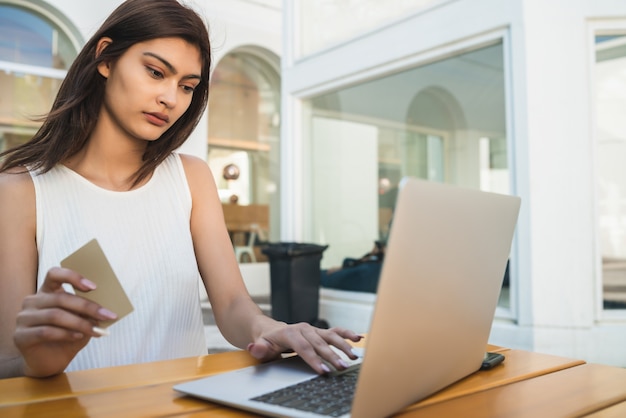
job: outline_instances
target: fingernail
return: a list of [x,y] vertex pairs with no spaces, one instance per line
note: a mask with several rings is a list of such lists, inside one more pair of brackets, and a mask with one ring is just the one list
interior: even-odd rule
[[358,358],[359,356],[359,354],[358,354],[352,349],[350,350],[352,355]]
[[102,316],[107,319],[116,319],[117,317],[117,315],[113,312],[105,308],[102,307],[98,309],[98,314]]
[[84,336],[83,334],[79,332],[76,332],[72,334],[73,338],[78,340],[79,339],[83,338]]
[[93,332],[101,336],[106,336],[110,335],[110,331],[109,331],[106,329],[95,326],[92,329]]
[[343,369],[344,367],[344,369],[349,367],[347,363],[342,359],[341,358],[338,362]]
[[326,373],[330,373],[331,371],[329,367],[324,363],[321,363],[321,366],[320,366],[322,370]]
[[83,285],[92,290],[96,289],[96,284],[86,278],[82,278],[80,281],[82,285]]

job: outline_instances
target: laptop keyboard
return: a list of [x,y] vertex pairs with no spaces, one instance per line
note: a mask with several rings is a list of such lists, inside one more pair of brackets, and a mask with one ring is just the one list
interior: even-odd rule
[[358,377],[359,367],[355,367],[336,375],[320,375],[309,380],[274,391],[251,399],[255,401],[286,407],[333,417],[338,417],[350,411]]

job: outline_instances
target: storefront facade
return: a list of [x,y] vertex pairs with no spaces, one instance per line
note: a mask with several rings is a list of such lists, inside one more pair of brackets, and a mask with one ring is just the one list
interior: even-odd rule
[[626,171],[622,149],[626,136],[624,121],[626,75],[626,2],[609,0],[553,1],[515,0],[434,0],[397,3],[395,8],[373,2],[334,2],[315,8],[306,1],[284,2],[283,95],[283,139],[283,173],[283,194],[294,198],[283,202],[282,230],[285,237],[338,245],[325,261],[335,262],[345,255],[364,253],[384,228],[384,192],[399,176],[408,175],[521,196],[523,203],[510,260],[509,284],[503,291],[491,337],[493,343],[625,366],[626,331],[626,273],[621,269]]

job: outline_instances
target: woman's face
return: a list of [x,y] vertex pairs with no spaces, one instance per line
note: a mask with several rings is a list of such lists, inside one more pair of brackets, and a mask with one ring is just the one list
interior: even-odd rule
[[[201,80],[201,56],[197,47],[179,38],[160,38],[134,44],[114,62],[101,63],[98,68],[101,75],[107,79],[103,106],[98,123],[104,123],[114,130],[131,138],[147,141],[156,140],[180,118],[190,105],[194,90]],[[100,40],[99,47],[106,47],[107,37]]]

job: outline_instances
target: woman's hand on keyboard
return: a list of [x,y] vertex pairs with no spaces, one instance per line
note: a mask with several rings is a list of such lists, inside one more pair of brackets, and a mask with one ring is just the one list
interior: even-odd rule
[[279,323],[280,326],[273,327],[247,346],[247,349],[253,357],[263,361],[273,360],[286,352],[295,352],[299,355],[319,374],[329,373],[333,369],[341,371],[349,367],[351,362],[359,358],[352,352],[352,346],[346,341],[359,342],[363,337],[349,330],[338,327],[327,329],[316,328],[307,323],[289,324]]

